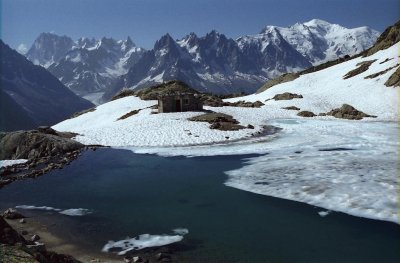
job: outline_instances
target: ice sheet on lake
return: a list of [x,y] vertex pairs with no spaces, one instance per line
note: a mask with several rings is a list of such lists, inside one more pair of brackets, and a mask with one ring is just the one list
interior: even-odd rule
[[77,208],[63,209],[46,206],[40,206],[25,205],[21,205],[14,207],[18,209],[32,210],[51,211],[57,212],[64,215],[71,216],[83,216],[91,213],[93,212],[88,209],[82,208]]
[[105,252],[113,252],[111,251],[117,252],[118,250],[118,255],[125,255],[127,252],[135,250],[140,250],[145,248],[163,246],[182,241],[183,240],[183,236],[189,232],[186,228],[179,228],[172,231],[178,235],[157,235],[143,234],[136,237],[118,241],[110,241],[103,247],[102,251]]
[[243,168],[226,172],[229,176],[226,185],[255,193],[303,202],[330,210],[340,211],[352,215],[394,222],[398,223],[397,174],[398,153],[397,124],[388,122],[319,121],[315,120],[305,121],[285,121],[281,120],[272,123],[283,128],[281,137],[269,143],[269,154],[249,159]]

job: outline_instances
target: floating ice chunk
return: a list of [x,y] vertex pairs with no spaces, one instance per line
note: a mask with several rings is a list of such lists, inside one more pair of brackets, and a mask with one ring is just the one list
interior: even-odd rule
[[35,210],[50,211],[54,211],[58,212],[62,210],[63,209],[53,208],[55,207],[44,206],[40,206],[24,205],[21,205],[14,207],[18,209],[31,210]]
[[331,213],[332,212],[328,210],[326,211],[321,211],[317,213],[322,217],[325,217]]
[[67,215],[70,216],[83,216],[92,213],[90,210],[82,208],[71,208],[73,209],[68,209],[58,212],[61,214]]
[[[135,250],[140,250],[145,248],[162,246],[174,243],[179,242],[183,239],[183,235],[157,235],[143,234],[131,239],[127,239],[114,242],[115,241],[110,241],[103,247],[102,251],[105,252],[118,251],[117,255],[125,255],[127,252]],[[179,229],[182,230],[184,229]]]
[[181,235],[185,235],[189,233],[189,230],[185,228],[178,228],[171,230],[176,234]]
[[32,210],[51,211],[58,212],[58,213],[69,216],[83,216],[91,213],[93,212],[88,209],[80,208],[72,208],[63,210],[63,209],[46,206],[41,206],[24,205],[20,205],[15,207],[15,208],[28,210]]

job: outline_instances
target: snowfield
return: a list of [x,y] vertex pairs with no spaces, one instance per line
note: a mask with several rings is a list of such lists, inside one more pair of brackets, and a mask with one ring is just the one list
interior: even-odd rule
[[[209,129],[209,123],[188,121],[188,118],[204,113],[196,112],[151,114],[156,101],[144,101],[136,97],[127,97],[98,106],[95,111],[64,121],[52,127],[57,130],[79,133],[76,140],[85,144],[98,144],[129,149],[137,153],[151,153],[166,156],[203,156],[258,153],[264,155],[248,160],[245,166],[237,170],[227,172],[229,177],[226,185],[251,192],[308,203],[328,210],[339,211],[353,215],[399,223],[398,212],[397,188],[398,136],[397,128],[399,88],[387,87],[384,84],[397,68],[393,68],[384,74],[372,79],[363,79],[367,76],[397,66],[399,45],[397,44],[370,57],[354,59],[317,72],[304,75],[293,81],[277,85],[261,93],[225,100],[231,102],[243,100],[252,102],[260,101],[266,104],[260,108],[222,107],[205,107],[206,109],[231,115],[244,126],[251,124],[256,128],[236,131],[222,131]],[[306,118],[297,116],[298,111],[281,109],[291,105],[317,114],[328,112],[343,105],[348,103],[357,109],[378,118],[365,118],[359,121],[342,120],[329,116]],[[367,71],[345,80],[342,77],[357,67],[357,63],[376,59]],[[261,131],[263,126],[268,124],[282,128],[277,134],[254,138],[254,133]],[[304,97],[300,99],[274,101],[269,99],[284,92],[300,94]],[[123,120],[116,120],[130,111],[140,109],[140,112]],[[391,59],[381,64],[385,59]]]
[[[297,99],[282,101],[269,100],[264,108],[268,113],[268,118],[273,118],[290,117],[297,118],[296,111],[291,111],[281,110],[282,107],[292,106],[296,106],[302,110],[312,111],[316,114],[329,111],[346,103],[368,114],[378,116],[378,120],[393,121],[397,121],[398,113],[398,88],[386,87],[384,84],[387,80],[396,70],[396,67],[386,73],[373,79],[363,79],[367,76],[385,70],[398,64],[398,57],[399,43],[387,49],[365,58],[360,57],[328,68],[317,72],[303,75],[293,81],[284,83],[274,86],[267,90],[261,93],[238,98],[226,99],[230,102],[242,100],[254,102],[258,100],[262,102],[284,92],[289,92],[303,95],[304,99]],[[377,59],[368,70],[360,74],[345,80],[342,78],[350,71],[357,68],[357,63]],[[387,58],[392,59],[380,65]]]

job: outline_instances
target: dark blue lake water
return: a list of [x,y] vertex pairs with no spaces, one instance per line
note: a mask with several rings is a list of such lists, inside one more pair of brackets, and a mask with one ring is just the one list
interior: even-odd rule
[[138,155],[124,150],[103,149],[95,152],[88,151],[80,158],[62,170],[53,171],[37,179],[17,182],[0,189],[0,208],[21,205],[50,206],[60,208],[87,208],[93,210],[92,214],[80,217],[71,217],[60,215],[54,212],[36,212],[42,214],[46,213],[47,220],[54,220],[59,232],[83,246],[100,251],[107,240],[119,240],[145,233],[156,234],[170,234],[172,229],[180,227],[190,229],[182,242],[183,251],[178,252],[181,262],[241,262],[261,263],[268,262],[400,262],[400,227],[393,223],[370,220],[351,216],[341,213],[332,213],[325,217],[317,215],[322,209],[300,203],[255,194],[228,187],[223,184],[227,178],[223,172],[241,167],[244,159],[251,156],[224,156],[185,158],[168,158],[151,155]]

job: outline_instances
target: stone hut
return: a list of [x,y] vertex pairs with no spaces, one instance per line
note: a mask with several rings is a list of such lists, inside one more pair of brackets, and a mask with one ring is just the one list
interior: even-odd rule
[[158,112],[161,113],[175,112],[198,111],[203,111],[203,104],[198,95],[193,93],[173,93],[171,94],[164,94],[158,97]]

